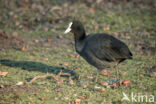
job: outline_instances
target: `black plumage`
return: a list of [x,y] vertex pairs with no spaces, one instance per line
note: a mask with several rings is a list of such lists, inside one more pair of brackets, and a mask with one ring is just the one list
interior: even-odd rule
[[75,41],[75,46],[76,50],[80,55],[81,56],[89,63],[94,66],[100,71],[104,69],[115,65],[127,59],[132,59],[132,54],[129,49],[125,43],[116,38],[111,35],[105,34],[107,33],[94,34],[86,35],[85,29],[80,21],[74,20],[69,28],[71,28],[71,31],[74,35]]

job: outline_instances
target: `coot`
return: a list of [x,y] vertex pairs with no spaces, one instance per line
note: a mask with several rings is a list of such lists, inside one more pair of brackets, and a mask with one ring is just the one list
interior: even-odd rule
[[[77,20],[72,21],[74,22],[70,22],[68,27],[65,32],[65,34],[69,32],[71,32],[74,34],[75,44],[75,48],[77,52],[78,53],[90,64],[94,66],[99,70],[97,71],[102,71],[103,69],[108,68],[114,66],[127,59],[132,59],[132,54],[126,44],[120,40],[119,40],[111,35],[105,34],[107,33],[102,33],[92,34],[86,35],[85,29],[84,28],[81,22]],[[117,76],[118,74],[118,69],[117,71]]]

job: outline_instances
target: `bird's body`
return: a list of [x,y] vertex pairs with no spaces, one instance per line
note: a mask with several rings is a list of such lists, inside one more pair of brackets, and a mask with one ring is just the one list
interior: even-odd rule
[[121,41],[110,35],[103,33],[99,34],[91,34],[85,37],[85,38],[78,41],[75,40],[75,47],[77,52],[89,63],[94,66],[98,69],[101,70],[105,68],[110,67],[114,65],[116,64],[114,63],[119,63],[125,60],[126,59],[132,59],[132,55],[126,44],[125,44]]
[[74,21],[70,23],[68,28],[66,29],[65,33],[67,33],[71,31],[74,35],[75,43],[75,48],[78,53],[90,64],[94,66],[100,71],[106,68],[114,66],[123,61],[127,59],[132,59],[132,54],[129,49],[125,43],[116,38],[111,35],[109,35],[105,33],[101,33],[86,35],[85,29],[80,21],[74,20]]

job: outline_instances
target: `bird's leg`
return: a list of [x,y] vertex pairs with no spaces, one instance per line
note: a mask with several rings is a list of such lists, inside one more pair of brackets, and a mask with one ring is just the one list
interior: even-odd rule
[[99,73],[99,71],[97,71],[95,81],[97,84]]
[[119,71],[117,67],[118,63],[115,65],[116,75],[116,80],[119,81],[120,81]]

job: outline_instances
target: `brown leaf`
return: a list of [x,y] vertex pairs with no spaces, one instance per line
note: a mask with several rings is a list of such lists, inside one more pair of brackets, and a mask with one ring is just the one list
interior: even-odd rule
[[25,51],[25,47],[23,47],[19,50],[24,51]]
[[100,92],[104,92],[105,90],[105,88],[101,88],[100,91]]
[[151,77],[156,77],[156,72],[152,72],[148,75]]
[[81,86],[84,88],[82,89],[85,89],[89,87],[86,85]]
[[103,30],[106,31],[110,30],[110,27],[108,26],[106,27],[104,27]]
[[44,30],[46,33],[49,29],[48,28],[44,28]]
[[15,24],[17,26],[21,25],[20,24],[20,22],[16,21]]
[[46,58],[43,58],[44,61],[48,61],[50,59]]
[[122,83],[126,86],[132,83],[128,80],[124,80]]
[[34,41],[35,43],[39,43],[39,40],[35,39]]
[[44,97],[38,98],[42,101],[44,101],[48,100]]
[[58,6],[54,6],[50,9],[53,11],[61,10],[62,9]]
[[0,70],[0,76],[4,77],[7,76],[8,72],[1,72]]
[[110,84],[107,82],[100,82],[100,84],[104,86],[108,86]]
[[99,73],[102,75],[110,75],[111,73],[107,70],[103,70]]
[[87,96],[80,96],[79,98],[83,100],[87,99]]
[[65,66],[69,66],[69,63],[68,62],[64,62],[63,65]]
[[48,43],[49,42],[53,41],[51,39],[47,39]]
[[123,76],[127,75],[127,72],[124,72],[120,74]]
[[70,78],[69,77],[68,84],[69,85],[74,85],[74,83],[72,79]]
[[59,79],[58,78],[57,83],[60,84],[64,83],[65,79]]
[[75,99],[75,103],[78,104],[80,104],[81,100],[82,99]]

